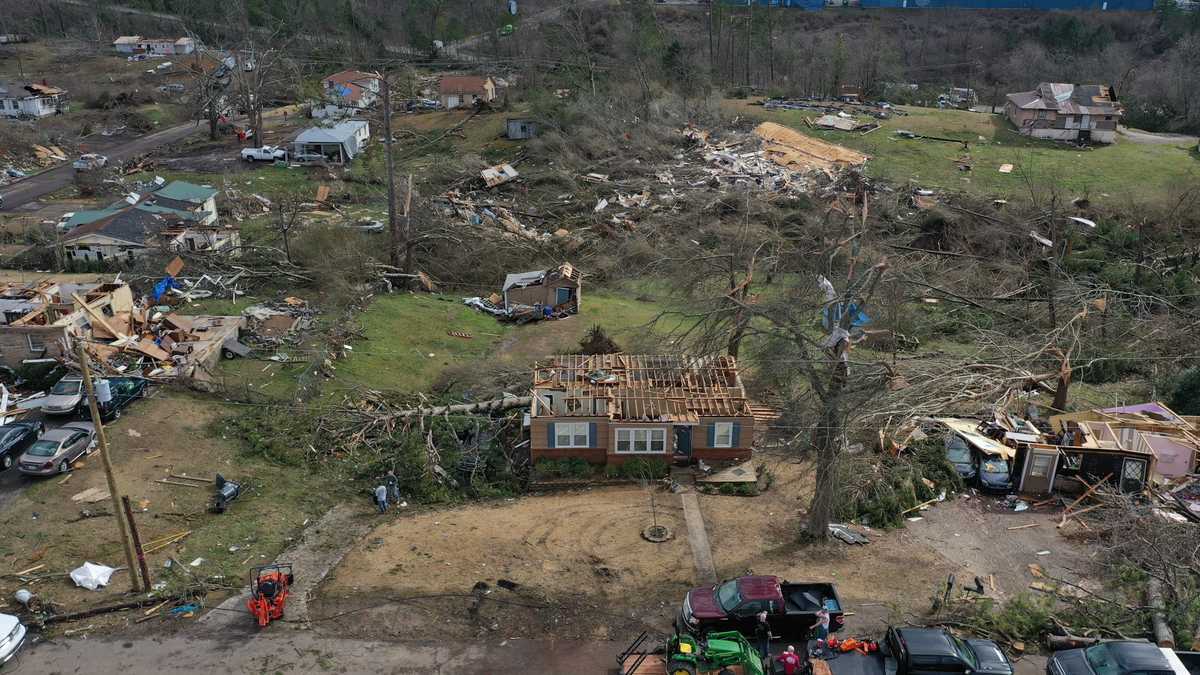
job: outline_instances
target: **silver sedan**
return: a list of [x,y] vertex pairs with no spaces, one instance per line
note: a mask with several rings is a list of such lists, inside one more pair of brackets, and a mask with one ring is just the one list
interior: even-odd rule
[[70,471],[72,463],[87,453],[95,441],[96,432],[94,424],[90,422],[71,422],[58,428],[48,431],[28,448],[18,461],[19,472],[31,475],[50,475]]

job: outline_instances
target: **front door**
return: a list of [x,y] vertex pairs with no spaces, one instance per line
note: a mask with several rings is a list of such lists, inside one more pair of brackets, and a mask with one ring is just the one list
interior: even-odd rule
[[1045,494],[1051,492],[1055,476],[1059,451],[1055,449],[1029,448],[1019,489],[1021,493],[1036,494]]
[[675,426],[675,454],[684,458],[690,461],[692,453],[692,426]]
[[1146,478],[1146,468],[1147,464],[1146,460],[1138,459],[1126,458],[1123,462],[1120,485],[1120,492],[1124,494],[1139,492],[1144,489]]

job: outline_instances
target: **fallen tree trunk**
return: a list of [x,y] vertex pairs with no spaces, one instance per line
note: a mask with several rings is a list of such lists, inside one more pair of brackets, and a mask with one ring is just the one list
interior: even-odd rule
[[197,594],[185,592],[165,599],[161,597],[145,597],[141,599],[117,604],[93,608],[75,612],[47,616],[41,619],[39,623],[44,626],[50,624],[80,619],[102,614],[128,610],[166,602],[188,600]]
[[1099,642],[1100,638],[1076,636],[1070,635],[1058,635],[1048,634],[1046,638],[1047,647],[1052,651],[1081,648],[1086,647]]
[[532,401],[532,396],[517,397],[510,396],[502,398],[473,403],[410,409],[396,412],[386,416],[390,419],[404,419],[416,416],[429,416],[434,417],[447,414],[480,413],[500,411],[529,405]]
[[1152,609],[1151,616],[1155,641],[1159,647],[1174,648],[1175,644],[1173,633],[1166,621],[1165,604],[1162,593],[1161,582],[1156,578],[1151,578],[1148,583],[1146,591],[1147,603]]

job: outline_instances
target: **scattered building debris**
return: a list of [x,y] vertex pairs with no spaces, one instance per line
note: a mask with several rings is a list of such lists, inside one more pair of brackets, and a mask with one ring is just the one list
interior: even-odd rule
[[557,267],[546,270],[508,274],[505,279],[501,295],[494,295],[486,299],[480,297],[464,298],[463,303],[504,319],[522,323],[544,319],[563,318],[579,312],[583,274],[569,263],[563,263]]
[[501,184],[506,183],[518,177],[518,172],[509,164],[505,163],[482,169],[481,176],[488,188],[496,187]]
[[764,122],[755,129],[755,134],[764,140],[765,156],[779,165],[803,171],[819,170],[831,175],[838,169],[842,168],[862,166],[870,157],[853,150],[812,138],[790,128],[771,122]]

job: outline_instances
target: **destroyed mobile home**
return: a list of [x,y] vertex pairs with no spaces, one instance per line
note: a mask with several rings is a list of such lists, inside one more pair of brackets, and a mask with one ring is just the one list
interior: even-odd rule
[[568,262],[547,270],[507,274],[500,294],[493,294],[487,298],[475,297],[463,299],[464,304],[506,320],[522,323],[544,319],[564,318],[580,311],[582,274]]
[[[1196,419],[1176,414],[1159,402],[1026,419],[999,411],[989,420],[943,417],[918,420],[923,429],[944,429],[947,459],[966,480],[974,480],[980,489],[1034,496],[1080,493],[1103,483],[1123,494],[1151,494],[1164,486],[1169,492],[1189,485],[1200,457],[1200,427]],[[1200,505],[1190,501],[1183,507],[1191,512],[1187,518],[1200,521]],[[925,433],[914,426],[908,430],[905,442],[919,440]]]
[[122,282],[80,285],[45,281],[31,284],[9,284],[0,291],[4,322],[0,327],[0,361],[14,369],[29,359],[51,359],[73,362],[79,341],[105,375],[133,375],[154,379],[190,378],[196,380],[207,380],[226,343],[237,341],[246,319],[236,316],[183,316],[172,313],[170,307],[135,302],[130,286]]
[[751,459],[755,435],[755,415],[747,398],[734,357],[722,356],[692,358],[665,355],[606,354],[602,355],[563,355],[535,367],[530,415],[530,460],[576,458],[596,465],[619,464],[632,458],[677,458],[683,461],[730,461]]

